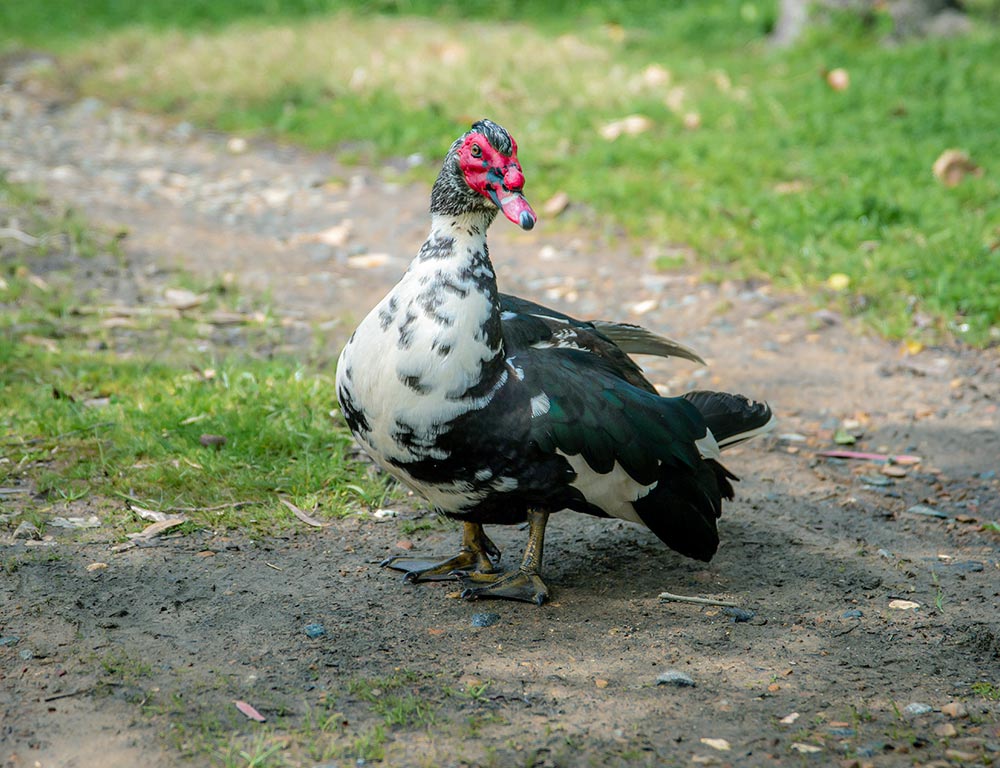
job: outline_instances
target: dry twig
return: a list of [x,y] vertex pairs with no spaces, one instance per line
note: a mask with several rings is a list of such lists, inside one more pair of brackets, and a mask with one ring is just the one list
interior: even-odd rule
[[690,603],[704,605],[728,607],[739,607],[737,603],[710,598],[704,598],[678,595],[667,592],[663,592],[659,594],[659,598],[664,601],[669,601]]

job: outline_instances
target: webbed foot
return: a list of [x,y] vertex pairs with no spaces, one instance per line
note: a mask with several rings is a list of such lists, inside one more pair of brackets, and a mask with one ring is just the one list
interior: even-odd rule
[[465,573],[461,574],[466,587],[461,594],[461,598],[470,600],[495,598],[519,600],[541,605],[548,599],[548,589],[540,575],[540,568],[543,556],[544,534],[548,516],[547,512],[532,510],[528,512],[529,536],[520,568],[504,573]]
[[480,524],[464,523],[462,549],[456,556],[443,559],[430,559],[402,556],[394,556],[382,561],[381,566],[404,571],[404,581],[410,582],[450,580],[456,578],[459,572],[470,572],[482,575],[499,573],[495,563],[499,561],[501,554],[499,549],[485,534]]
[[518,570],[495,574],[470,573],[461,575],[463,582],[466,586],[461,593],[461,598],[470,600],[495,598],[518,600],[541,605],[548,600],[548,588],[538,573],[526,571],[519,568]]

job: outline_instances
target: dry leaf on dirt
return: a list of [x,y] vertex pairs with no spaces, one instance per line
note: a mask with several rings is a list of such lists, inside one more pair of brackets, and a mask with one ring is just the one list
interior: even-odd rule
[[164,292],[164,299],[167,305],[172,308],[181,311],[196,308],[206,301],[207,297],[185,289],[168,288]]
[[340,247],[346,244],[353,230],[353,223],[351,219],[346,219],[340,223],[318,232],[301,236],[295,239],[302,242],[316,242],[335,247]]
[[313,517],[286,499],[280,497],[279,501],[287,507],[298,519],[307,524],[314,527],[326,527],[331,524],[319,520]]
[[234,703],[237,709],[248,718],[260,722],[265,722],[266,718],[250,704],[240,700],[236,700]]
[[73,529],[84,529],[100,527],[101,524],[98,516],[92,515],[88,517],[55,517],[48,522],[48,526]]
[[347,265],[352,268],[359,269],[369,269],[382,267],[389,263],[390,259],[389,255],[384,253],[370,253],[349,257],[347,260]]
[[560,191],[543,203],[542,208],[543,213],[551,217],[556,217],[566,210],[569,204],[569,197],[566,192]]
[[720,738],[710,738],[702,737],[700,742],[717,750],[722,751],[728,751],[732,748],[730,744],[726,739]]
[[817,746],[798,742],[791,744],[791,748],[801,753],[808,754],[817,753],[822,751],[822,748]]
[[129,509],[137,514],[142,519],[153,522],[163,522],[174,518],[174,516],[168,515],[165,513],[140,507],[132,503],[128,504]]

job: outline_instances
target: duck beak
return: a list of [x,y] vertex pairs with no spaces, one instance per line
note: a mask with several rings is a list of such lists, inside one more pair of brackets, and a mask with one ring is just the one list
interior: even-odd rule
[[502,188],[498,190],[492,187],[487,190],[491,199],[510,221],[516,224],[525,230],[532,230],[537,220],[537,216],[528,202],[520,191],[511,191]]

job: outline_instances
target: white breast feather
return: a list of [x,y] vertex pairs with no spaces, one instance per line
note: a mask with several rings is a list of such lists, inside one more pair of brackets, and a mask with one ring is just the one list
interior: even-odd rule
[[[483,363],[492,359],[498,351],[476,337],[493,310],[490,298],[477,290],[473,281],[459,277],[459,271],[469,263],[459,258],[416,260],[394,289],[369,313],[356,330],[352,341],[343,349],[337,369],[337,389],[345,386],[368,422],[370,431],[358,439],[375,458],[407,462],[424,458],[447,459],[445,452],[429,447],[419,454],[398,444],[392,434],[400,417],[414,432],[417,441],[431,445],[446,423],[474,408],[484,408],[506,381],[506,370],[490,391],[480,398],[461,400],[458,396],[479,381]],[[449,326],[430,319],[416,300],[430,280],[437,279],[439,271],[447,274],[452,284],[466,291],[464,296],[454,291],[440,291],[434,313],[453,321]],[[463,228],[447,233],[454,238],[453,252],[458,255],[482,252],[482,236],[468,236]],[[411,342],[405,348],[400,345],[398,326],[410,310],[418,316],[408,328]],[[393,301],[396,307],[392,322],[382,329],[381,317]],[[421,393],[401,381],[410,376],[420,381]],[[344,380],[344,372],[349,366],[352,373],[349,383]],[[442,356],[435,350],[450,347],[449,354]],[[456,488],[453,493],[468,492],[467,488]]]

